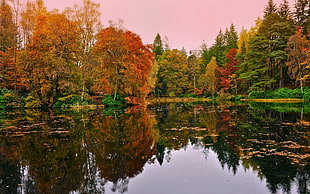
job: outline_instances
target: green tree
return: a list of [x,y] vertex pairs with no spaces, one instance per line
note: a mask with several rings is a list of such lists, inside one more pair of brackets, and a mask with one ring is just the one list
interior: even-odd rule
[[153,51],[155,54],[156,58],[158,57],[156,56],[162,55],[164,50],[163,47],[163,45],[160,34],[158,32],[153,43]]
[[224,53],[226,49],[226,38],[224,34],[223,35],[222,30],[220,30],[215,40],[215,42],[212,46],[209,51],[211,56],[211,59],[209,60],[212,60],[212,57],[215,57],[218,65],[222,66],[225,62],[225,53]]
[[241,66],[241,71],[240,78],[249,84],[249,88],[252,90],[258,90],[275,89],[279,87],[284,87],[285,84],[289,83],[289,78],[287,74],[285,63],[287,56],[285,50],[289,37],[293,34],[294,28],[293,22],[288,18],[283,18],[275,12],[271,14],[266,16],[263,21],[256,35],[252,37],[249,43],[249,49],[246,55],[245,60]]
[[159,59],[158,62],[159,67],[157,76],[156,93],[162,95],[167,96],[177,96],[183,94],[185,94],[188,90],[188,82],[189,84],[187,73],[188,68],[187,57],[182,51],[175,49],[171,50],[166,50]]
[[283,0],[283,1],[279,6],[278,10],[278,14],[283,18],[289,18],[287,17],[291,18],[292,14],[290,10],[289,2],[287,0]]
[[264,14],[264,18],[265,18],[270,15],[276,13],[277,13],[277,6],[274,2],[274,0],[269,0],[266,6],[265,5]]
[[308,0],[296,0],[295,6],[294,16],[295,22],[297,26],[305,26],[307,21],[309,21],[310,13],[309,13],[310,8],[310,4]]
[[225,56],[231,49],[237,49],[238,47],[237,42],[238,44],[238,33],[236,32],[234,24],[231,24],[231,25],[228,30],[227,28],[224,35],[225,37],[225,54],[224,52]]
[[197,84],[199,76],[199,63],[197,55],[197,53],[190,51],[190,56],[188,56],[188,71],[189,87],[192,92],[196,92],[197,88]]

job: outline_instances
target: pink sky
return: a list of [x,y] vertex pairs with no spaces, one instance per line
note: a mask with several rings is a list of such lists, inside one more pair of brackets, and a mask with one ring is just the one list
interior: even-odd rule
[[[184,46],[187,50],[198,49],[204,40],[208,46],[212,45],[216,36],[220,29],[225,30],[231,23],[235,24],[238,33],[244,26],[247,30],[253,25],[258,16],[262,16],[264,8],[268,0],[92,0],[101,4],[102,20],[104,26],[108,26],[108,21],[111,20],[115,21],[119,18],[123,19],[125,28],[139,34],[142,38],[144,43],[152,43],[157,33],[161,33],[162,37],[167,36],[169,40],[170,47],[180,49]],[[63,8],[82,2],[82,0],[45,0],[45,4],[49,9],[56,8],[61,11]],[[291,7],[293,6],[295,0],[289,0]],[[278,5],[283,0],[275,0]]]

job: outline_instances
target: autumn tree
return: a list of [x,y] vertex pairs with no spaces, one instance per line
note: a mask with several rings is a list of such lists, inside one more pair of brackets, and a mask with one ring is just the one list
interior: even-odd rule
[[22,77],[17,73],[15,60],[12,52],[4,52],[0,51],[0,88],[6,88],[10,90],[19,91],[25,88],[22,82]]
[[303,79],[305,75],[309,74],[310,70],[307,66],[308,65],[306,61],[308,56],[308,52],[310,47],[310,42],[304,34],[303,36],[302,28],[297,28],[297,29],[294,35],[290,37],[287,47],[288,57],[286,64],[288,68],[288,73],[291,78],[297,82],[299,82],[301,90],[303,91],[303,88],[305,80]]
[[101,14],[99,10],[100,4],[95,3],[90,0],[83,0],[82,6],[74,5],[73,8],[67,8],[64,13],[70,21],[74,21],[77,25],[80,31],[80,37],[81,41],[80,42],[81,44],[79,48],[79,59],[78,63],[82,76],[82,84],[81,99],[84,100],[85,94],[90,89],[91,81],[90,73],[93,67],[92,60],[92,55],[91,50],[95,43],[95,35],[102,29],[102,25],[100,19]]
[[70,21],[62,14],[51,14],[47,16],[39,16],[33,32],[32,33],[31,39],[25,50],[21,52],[19,63],[24,79],[30,93],[29,100],[36,104],[28,105],[37,107],[46,106],[51,107],[54,103],[57,97],[74,94],[79,90],[78,82],[79,78],[77,67],[77,57],[76,55],[79,44],[79,30],[75,23]]
[[218,79],[216,75],[216,71],[218,67],[217,65],[216,58],[214,57],[212,57],[211,61],[209,63],[206,68],[205,77],[206,86],[207,90],[212,96],[213,99],[214,97],[214,96],[217,91],[218,83]]
[[0,51],[6,52],[7,51],[10,49],[15,49],[17,42],[16,38],[17,36],[17,27],[14,22],[13,17],[13,13],[11,8],[9,4],[4,0],[2,0],[0,4]]
[[94,86],[93,88],[94,92],[111,95],[113,95],[115,100],[118,93],[124,96],[128,96],[127,101],[133,104],[139,104],[145,101],[146,96],[150,91],[150,79],[149,79],[154,61],[154,55],[151,46],[147,45],[143,45],[141,38],[138,35],[126,30],[113,26],[111,26],[102,30],[97,36],[97,40],[93,51],[96,57],[97,65],[94,69],[93,73],[94,79]]
[[31,41],[32,35],[34,31],[35,25],[37,22],[38,16],[46,16],[48,13],[47,9],[44,4],[44,1],[42,0],[37,0],[35,1],[27,1],[24,9],[22,10],[21,15],[21,21],[20,21],[23,43],[24,47]]
[[230,92],[232,92],[232,90],[237,88],[236,77],[235,72],[240,69],[238,68],[239,62],[237,58],[236,60],[237,51],[236,47],[235,49],[231,49],[226,56],[227,60],[227,61],[222,68],[220,66],[217,70],[219,71],[220,86],[223,88],[224,93],[227,90],[231,90]]
[[156,92],[161,95],[164,96],[177,96],[183,94],[185,94],[188,90],[188,85],[187,68],[188,70],[187,56],[182,51],[175,49],[171,50],[166,50],[159,59],[158,62],[159,67],[157,77]]

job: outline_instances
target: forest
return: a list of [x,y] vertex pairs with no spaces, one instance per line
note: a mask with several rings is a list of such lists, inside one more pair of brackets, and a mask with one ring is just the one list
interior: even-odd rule
[[152,45],[145,45],[140,36],[124,28],[121,22],[111,22],[107,27],[103,27],[100,18],[99,4],[95,3],[90,0],[84,0],[82,5],[75,5],[65,9],[61,12],[57,10],[48,11],[43,0],[29,1],[21,7],[19,0],[1,0],[0,13],[0,108],[19,108],[66,107],[74,105],[82,105],[93,104],[92,99],[99,96],[103,98],[102,103],[106,105],[115,105],[128,104],[132,105],[145,104],[148,99],[160,97],[190,97],[207,98],[224,100],[246,98],[293,98],[310,99],[310,31],[310,2],[306,0],[297,0],[291,8],[288,1],[284,0],[278,6],[273,0],[269,0],[266,4],[262,18],[258,17],[252,28],[237,32],[234,24],[218,32],[213,45],[209,47],[203,42],[199,50],[189,51],[169,48],[169,43],[162,40],[160,33],[157,34]]

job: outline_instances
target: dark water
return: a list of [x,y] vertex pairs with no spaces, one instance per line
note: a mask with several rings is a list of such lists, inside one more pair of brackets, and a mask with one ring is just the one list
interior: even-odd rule
[[132,108],[123,111],[107,110],[89,110],[71,111],[51,110],[43,112],[32,110],[0,112],[0,193],[131,193],[135,194],[192,193],[215,193],[310,193],[310,109],[301,104],[264,104],[238,105],[216,105],[215,104],[162,104],[152,105],[148,109]]

